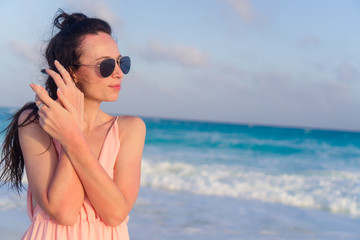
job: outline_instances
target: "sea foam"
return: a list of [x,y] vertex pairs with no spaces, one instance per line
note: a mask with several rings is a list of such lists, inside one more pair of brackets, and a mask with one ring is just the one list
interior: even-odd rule
[[141,185],[173,191],[183,191],[192,193],[206,195],[215,195],[255,199],[267,202],[279,203],[299,207],[319,209],[349,215],[356,217],[360,217],[360,173],[340,171],[317,172],[315,171],[299,174],[269,174],[262,172],[250,171],[236,166],[214,165],[192,165],[183,162],[163,161],[160,162],[149,159],[144,159],[142,165],[142,178]]

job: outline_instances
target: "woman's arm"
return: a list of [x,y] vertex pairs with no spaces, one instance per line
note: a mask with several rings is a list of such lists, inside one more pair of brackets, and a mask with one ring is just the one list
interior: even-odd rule
[[119,120],[121,144],[114,171],[114,180],[112,180],[100,164],[90,149],[84,137],[82,130],[82,109],[81,96],[76,96],[77,92],[67,71],[59,65],[58,69],[60,72],[61,76],[50,70],[46,72],[51,75],[61,90],[58,95],[61,105],[50,98],[45,90],[39,86],[30,85],[41,101],[45,104],[39,112],[41,128],[55,139],[61,143],[75,171],[81,182],[86,194],[96,211],[106,224],[113,226],[119,225],[127,216],[136,200],[140,184],[140,178],[141,158],[144,144],[146,128],[144,122],[139,118],[133,117],[129,117]]
[[135,202],[138,193],[140,182],[140,176],[141,158],[144,144],[146,128],[144,123],[140,118],[132,117],[121,119],[120,130],[121,144],[114,171],[114,180],[112,180],[100,164],[90,149],[83,135],[77,114],[77,110],[63,94],[58,95],[61,102],[62,106],[50,98],[45,90],[38,86],[31,85],[33,89],[38,96],[46,105],[39,111],[41,127],[50,135],[61,143],[69,159],[85,190],[86,194],[96,211],[106,224],[113,226],[119,225],[127,216]]
[[124,117],[118,120],[120,136],[120,147],[114,169],[114,179],[112,180],[99,163],[90,150],[81,134],[76,134],[77,137],[72,138],[69,142],[65,143],[64,147],[76,172],[80,179],[89,199],[96,211],[106,224],[113,226],[119,225],[128,215],[134,204],[138,194],[140,183],[141,159],[144,145],[146,128],[144,123],[140,118],[134,117]]
[[[37,204],[51,217],[60,224],[65,225],[71,225],[75,222],[84,199],[84,191],[80,181],[69,160],[64,151],[61,151],[60,159],[49,135],[36,123],[34,122],[19,129],[19,139],[24,158],[28,181],[30,190]],[[25,111],[21,116],[19,120],[20,123],[24,121],[29,113],[29,111]]]

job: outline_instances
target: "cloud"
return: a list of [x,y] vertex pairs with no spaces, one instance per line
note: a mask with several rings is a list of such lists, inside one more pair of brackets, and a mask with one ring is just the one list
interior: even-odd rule
[[165,45],[155,40],[151,40],[148,44],[147,48],[140,50],[145,57],[146,58],[151,61],[166,61],[176,63],[188,67],[202,67],[210,65],[210,57],[195,47],[187,46],[181,44]]
[[289,108],[292,106],[302,107],[307,109],[316,111],[320,109],[322,111],[341,104],[356,101],[349,93],[351,87],[346,83],[329,79],[321,81],[314,81],[314,79],[302,79],[300,74],[295,74],[285,71],[274,70],[267,72],[249,72],[245,78],[242,81],[250,83],[244,85],[254,98],[265,100],[265,102],[271,102],[283,105],[287,105]]
[[304,49],[318,46],[319,42],[320,42],[317,36],[310,34],[306,34],[308,35],[305,35],[299,40],[298,45],[300,48],[304,48]]
[[[191,77],[192,89],[194,89],[194,93],[188,92],[187,99],[191,99],[195,96],[199,97],[196,104],[211,105],[213,110],[225,118],[240,122],[247,122],[264,123],[280,125],[305,126],[333,128],[335,127],[359,129],[359,124],[350,118],[345,120],[339,120],[338,115],[348,115],[356,107],[360,105],[354,88],[354,84],[342,81],[337,81],[335,74],[326,79],[321,80],[313,76],[303,78],[303,74],[289,71],[285,69],[275,69],[267,71],[253,71],[234,66],[221,73],[216,64],[215,66],[203,73],[198,73]],[[342,71],[345,76],[353,76],[357,72],[345,64]],[[215,119],[217,116],[210,116]]]
[[103,19],[107,21],[112,25],[119,25],[123,24],[118,14],[112,10],[108,3],[109,2],[104,1],[88,0],[65,0],[66,4],[73,8],[79,9],[76,11],[78,11],[82,12],[90,17],[97,17]]
[[8,43],[9,49],[17,56],[21,59],[27,62],[32,62],[30,63],[38,62],[40,58],[40,51],[38,50],[39,48],[32,45],[26,42],[20,40],[16,40]]
[[244,21],[248,22],[252,22],[256,17],[255,11],[253,9],[252,2],[251,4],[250,0],[222,0],[231,6],[238,14]]
[[353,81],[359,81],[360,79],[360,74],[358,69],[347,61],[343,61],[337,68],[336,71],[337,79],[340,81],[352,82]]

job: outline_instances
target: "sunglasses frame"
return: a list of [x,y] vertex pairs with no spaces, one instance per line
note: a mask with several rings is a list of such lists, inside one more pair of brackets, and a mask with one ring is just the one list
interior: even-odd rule
[[[93,65],[89,64],[74,64],[74,66],[85,66],[94,67],[98,67],[100,72],[101,77],[106,78],[112,75],[115,69],[116,65],[117,64],[123,73],[126,74],[130,71],[131,61],[130,57],[128,56],[122,56],[120,55],[117,59],[109,58],[104,59],[98,64]],[[101,73],[101,65],[104,61],[108,60],[111,59],[115,61],[114,69],[112,70],[111,74],[107,76],[103,76]],[[126,72],[125,72],[121,66],[121,59],[128,59],[129,63],[129,67]]]

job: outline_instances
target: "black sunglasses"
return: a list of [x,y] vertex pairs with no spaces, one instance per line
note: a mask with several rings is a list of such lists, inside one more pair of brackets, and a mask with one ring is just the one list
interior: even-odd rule
[[76,66],[94,66],[99,67],[101,76],[104,78],[111,76],[115,69],[116,63],[117,63],[123,73],[126,74],[130,71],[131,63],[130,57],[126,56],[119,56],[116,60],[111,58],[109,58],[105,59],[98,64],[97,65],[79,64],[73,64]]

